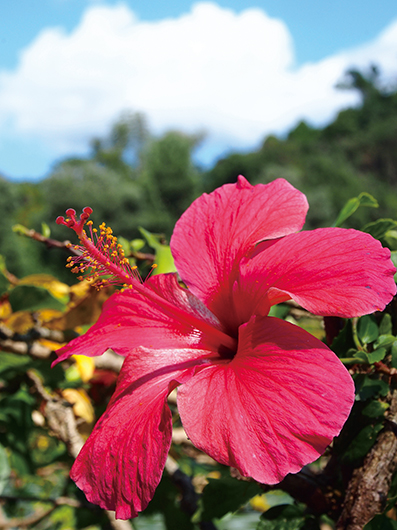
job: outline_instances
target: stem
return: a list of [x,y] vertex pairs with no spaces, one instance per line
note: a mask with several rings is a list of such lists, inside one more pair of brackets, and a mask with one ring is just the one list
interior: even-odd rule
[[352,318],[352,329],[353,339],[357,350],[361,351],[365,351],[359,339],[357,330],[358,318],[359,317],[354,317],[356,318]]

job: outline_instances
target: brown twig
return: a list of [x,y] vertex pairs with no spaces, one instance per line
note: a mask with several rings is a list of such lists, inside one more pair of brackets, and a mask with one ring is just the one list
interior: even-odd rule
[[45,244],[49,248],[57,248],[65,250],[74,255],[80,255],[80,252],[75,249],[68,240],[63,241],[59,241],[45,236],[38,232],[33,229],[29,229],[21,225],[17,225],[14,227],[14,231],[19,234],[29,238],[40,242]]
[[337,530],[360,530],[377,514],[383,512],[386,506],[388,493],[393,475],[397,469],[397,438],[395,433],[397,424],[397,390],[393,390],[387,423],[385,428],[379,435],[376,443],[366,457],[362,466],[354,471],[346,492],[343,509],[337,524]]
[[[72,407],[64,400],[58,396],[54,396],[48,393],[37,374],[32,370],[28,370],[27,374],[32,381],[36,390],[45,402],[44,413],[49,426],[53,433],[65,443],[71,456],[76,458],[82,447],[84,442],[78,431],[76,420],[74,416]],[[132,530],[133,527],[129,521],[116,520],[113,511],[105,511],[114,530]],[[44,517],[49,514],[45,514]]]

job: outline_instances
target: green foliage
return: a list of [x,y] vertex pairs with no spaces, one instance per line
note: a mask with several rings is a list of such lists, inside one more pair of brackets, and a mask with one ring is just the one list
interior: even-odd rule
[[236,512],[241,506],[245,504],[253,497],[262,492],[260,486],[254,482],[238,481],[229,477],[217,479],[209,479],[209,483],[204,489],[201,500],[201,508],[195,519],[199,519],[203,521],[208,521],[221,518],[229,512]]
[[361,206],[373,207],[378,208],[378,202],[370,194],[363,192],[357,197],[349,199],[339,214],[337,219],[334,224],[334,226],[340,226]]
[[310,530],[320,530],[319,524],[315,517],[312,515],[305,514],[305,508],[301,505],[282,505],[271,508],[263,514],[257,527],[257,530],[297,530],[301,529]]
[[397,522],[382,514],[380,515],[376,515],[369,523],[364,526],[364,530],[397,530]]
[[169,246],[161,242],[162,237],[158,235],[153,234],[142,228],[140,228],[141,233],[145,238],[148,245],[155,250],[155,259],[154,261],[157,266],[154,270],[154,274],[159,274],[172,272],[176,272],[173,257]]
[[9,294],[9,301],[14,312],[15,311],[19,311],[26,310],[35,311],[39,309],[48,309],[63,310],[65,306],[46,289],[32,285],[19,285],[12,289]]

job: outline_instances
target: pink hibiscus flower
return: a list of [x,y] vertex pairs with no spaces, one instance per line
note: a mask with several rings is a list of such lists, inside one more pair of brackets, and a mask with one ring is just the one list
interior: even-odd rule
[[122,255],[111,233],[104,228],[88,237],[82,229],[92,210],[86,207],[78,222],[72,209],[56,221],[75,229],[85,250],[85,263],[73,258],[69,264],[79,270],[88,263],[130,287],[109,297],[97,322],[87,333],[57,351],[61,361],[73,354],[97,356],[109,348],[126,357],[114,395],[80,453],[71,471],[72,478],[91,502],[115,511],[118,518],[132,518],[147,506],[160,480],[171,442],[172,424],[166,396],[178,386],[178,408],[182,423],[193,444],[222,464],[237,468],[241,474],[267,484],[279,483],[287,473],[294,473],[317,458],[341,430],[353,404],[354,390],[351,378],[334,353],[321,342],[297,326],[267,315],[272,305],[291,299],[315,314],[353,317],[383,309],[396,292],[390,253],[368,234],[353,230],[330,228],[301,232],[308,206],[305,196],[283,179],[264,185],[251,186],[241,175],[236,184],[228,184],[197,199],[177,222],[171,241],[171,247],[177,269],[187,289],[180,285],[175,274],[158,274],[141,283]]

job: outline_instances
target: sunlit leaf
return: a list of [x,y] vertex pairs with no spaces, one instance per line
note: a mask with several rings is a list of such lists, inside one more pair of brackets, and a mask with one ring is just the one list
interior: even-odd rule
[[76,364],[80,377],[83,382],[88,382],[92,378],[95,368],[95,364],[93,358],[88,356],[80,355],[73,355],[72,357]]
[[81,418],[85,420],[89,424],[93,422],[95,418],[95,413],[92,405],[90,399],[84,389],[72,389],[68,388],[63,390],[62,393],[63,396],[67,401],[73,405],[73,410],[76,416]]
[[13,331],[18,333],[23,334],[30,330],[35,324],[34,320],[30,312],[26,311],[18,311],[11,314],[9,318],[4,321],[5,325]]
[[273,507],[281,505],[293,504],[294,502],[293,498],[287,493],[281,490],[275,490],[269,492],[265,494],[258,495],[252,498],[249,502],[250,505],[254,510],[264,512]]
[[136,252],[140,251],[145,245],[145,240],[137,238],[129,242],[130,245],[132,250]]
[[263,513],[257,526],[257,530],[298,530],[302,529],[307,530],[321,530],[316,520],[313,516],[305,514],[304,506],[287,504],[289,505],[284,505],[276,506]]
[[362,231],[368,233],[374,237],[374,238],[379,239],[383,237],[390,230],[397,228],[397,221],[390,219],[378,219],[377,221],[369,223],[362,228]]
[[389,408],[389,404],[376,400],[371,402],[363,409],[362,413],[366,416],[372,418],[376,418],[384,415],[385,411]]
[[23,278],[19,281],[19,285],[27,285],[45,288],[47,290],[52,294],[52,296],[58,299],[63,303],[67,303],[69,296],[69,286],[61,282],[56,278],[50,275],[46,274],[33,274],[35,275],[30,275]]
[[42,228],[41,232],[44,237],[49,238],[51,235],[51,230],[49,226],[44,222],[41,223],[41,228]]
[[365,192],[356,197],[349,199],[340,212],[333,226],[341,226],[360,206],[373,207],[377,208],[379,205],[375,198],[369,194]]
[[9,477],[11,473],[11,469],[6,451],[4,447],[0,444],[0,494],[2,493],[8,481]]
[[4,298],[4,299],[0,301],[0,320],[4,320],[10,317],[12,313],[12,309],[11,304],[10,304],[8,299]]
[[145,238],[149,246],[155,250],[155,263],[158,267],[154,270],[154,274],[159,274],[163,273],[176,272],[176,268],[174,262],[169,245],[162,244],[159,240],[159,236],[153,234],[142,228],[140,228],[140,231]]
[[36,317],[41,323],[45,325],[58,318],[62,317],[63,313],[63,312],[58,310],[52,309],[41,309],[36,312]]
[[31,285],[19,285],[14,287],[9,294],[9,300],[14,312],[15,311],[34,311],[45,308],[50,308],[62,311],[65,307],[63,303],[52,295],[48,289]]
[[[391,252],[391,259],[393,263],[397,270],[397,250]],[[397,283],[397,271],[394,276],[394,279]]]

